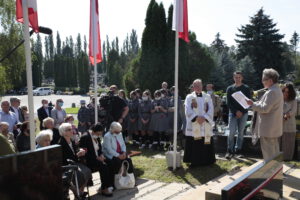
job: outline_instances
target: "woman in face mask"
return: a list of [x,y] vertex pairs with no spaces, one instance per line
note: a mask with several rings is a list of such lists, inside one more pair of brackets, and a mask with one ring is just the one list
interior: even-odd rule
[[110,181],[113,182],[114,178],[114,175],[118,173],[124,160],[125,160],[129,163],[128,173],[133,173],[133,166],[131,158],[127,155],[125,142],[124,142],[122,134],[122,127],[120,123],[118,122],[114,122],[110,125],[110,129],[105,135],[103,141],[103,146],[102,150],[110,169],[113,172],[110,177]]
[[161,93],[158,89],[154,94],[155,99],[153,100],[151,113],[152,113],[149,130],[153,132],[153,140],[152,147],[156,150],[159,146],[161,148],[159,149],[164,149],[166,142],[165,132],[167,131],[168,127],[167,115],[168,103],[166,100],[161,98]]
[[55,127],[58,128],[64,121],[66,117],[66,111],[62,108],[64,103],[62,99],[57,99],[56,103],[55,108],[51,110],[51,116],[54,120]]
[[98,190],[98,192],[105,196],[112,196],[112,188],[113,184],[110,179],[112,172],[107,163],[102,151],[102,147],[100,138],[103,136],[104,128],[100,123],[96,123],[98,124],[92,125],[90,132],[81,137],[79,145],[81,149],[82,148],[87,151],[86,152],[85,157],[87,166],[93,171],[98,171],[100,174],[101,182],[101,186]]
[[74,123],[74,118],[73,116],[69,114],[70,115],[67,115],[65,119],[65,123],[70,123],[72,127],[72,129],[73,135],[71,139],[76,142],[74,143],[77,145],[78,145],[80,137],[81,136],[75,124]]
[[128,103],[129,110],[128,115],[128,133],[132,135],[133,143],[133,145],[139,145],[140,143],[140,137],[138,131],[138,125],[137,127],[138,121],[138,109],[139,101],[137,95],[135,91],[131,91],[130,94],[130,99]]
[[151,145],[153,141],[152,137],[152,133],[149,130],[150,120],[151,116],[151,112],[152,106],[149,92],[148,91],[144,91],[142,95],[142,99],[139,103],[138,110],[139,119],[138,117],[138,129],[141,133],[141,144],[140,148],[142,149],[145,148],[147,142],[148,140]]

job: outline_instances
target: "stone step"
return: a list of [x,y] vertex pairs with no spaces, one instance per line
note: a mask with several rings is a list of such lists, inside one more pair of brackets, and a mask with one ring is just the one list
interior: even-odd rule
[[139,196],[139,197],[135,199],[141,199],[145,200],[150,199],[154,200],[152,199],[158,200],[156,199],[162,200],[175,199],[173,198],[184,192],[188,190],[192,187],[186,184],[174,183],[167,183],[169,184],[165,184],[164,187],[162,187],[157,190],[147,194],[143,196]]
[[[198,188],[196,190],[192,190],[187,194],[179,200],[203,199],[210,199],[208,200],[220,199],[221,193],[222,188],[234,181],[244,174],[246,172],[250,170],[260,164],[263,161],[260,161],[248,167],[244,167],[240,169],[238,168],[235,169],[228,173],[222,175],[202,185]],[[206,196],[209,196],[209,198],[206,198]]]
[[284,199],[295,200],[299,200],[300,198],[300,168],[297,168],[292,165],[288,165],[284,164],[283,167],[284,176],[283,183],[283,195]]

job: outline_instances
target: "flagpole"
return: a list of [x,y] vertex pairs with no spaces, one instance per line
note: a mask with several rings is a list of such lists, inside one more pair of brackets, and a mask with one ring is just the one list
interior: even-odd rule
[[97,33],[96,29],[97,29],[96,11],[96,4],[95,0],[92,0],[93,4],[92,15],[93,20],[92,22],[93,42],[93,47],[94,65],[94,89],[95,107],[95,125],[98,121],[98,111],[97,107],[98,103],[97,82],[97,47],[98,41],[97,36],[96,32]]
[[32,76],[32,66],[31,55],[30,42],[29,29],[28,8],[27,0],[22,0],[23,18],[24,22],[23,27],[23,33],[25,49],[26,67],[27,89],[28,87],[28,97],[29,117],[30,138],[30,149],[34,151],[36,147],[35,142],[35,134],[34,113],[33,95]]
[[177,132],[178,126],[177,128],[178,108],[178,72],[179,48],[179,44],[178,31],[176,31],[175,38],[175,83],[174,100],[175,105],[174,110],[174,135],[173,140],[174,138],[173,145],[173,172],[176,168],[176,162],[177,144]]

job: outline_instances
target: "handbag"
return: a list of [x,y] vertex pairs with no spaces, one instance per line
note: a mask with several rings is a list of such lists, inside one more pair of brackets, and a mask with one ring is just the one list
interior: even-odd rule
[[[164,154],[166,155],[166,160],[168,168],[171,167],[173,167],[173,160],[174,150],[173,152],[172,147],[169,147],[168,151]],[[182,167],[181,166],[182,157],[180,152],[176,152],[176,168]]]
[[118,174],[115,175],[114,180],[114,184],[117,190],[118,189],[127,189],[134,188],[135,184],[135,178],[133,173],[128,173],[129,164],[128,161],[124,160],[122,163],[121,167]]

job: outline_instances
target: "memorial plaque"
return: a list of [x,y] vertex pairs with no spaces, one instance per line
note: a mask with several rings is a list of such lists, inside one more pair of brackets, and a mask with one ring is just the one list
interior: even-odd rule
[[62,172],[61,168],[62,164],[62,156],[61,147],[56,145],[38,149],[34,151],[29,151],[0,157],[0,200],[19,200],[23,199],[34,200],[45,200],[62,199],[63,195],[62,180]]
[[222,189],[222,200],[242,200],[240,199],[246,200],[250,199],[254,200],[259,199],[278,199],[282,198],[283,174],[283,169],[282,158],[281,154],[273,159],[265,163],[265,161],[229,185]]

